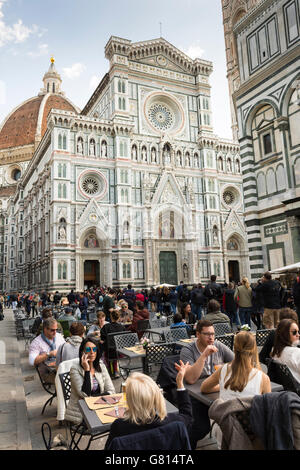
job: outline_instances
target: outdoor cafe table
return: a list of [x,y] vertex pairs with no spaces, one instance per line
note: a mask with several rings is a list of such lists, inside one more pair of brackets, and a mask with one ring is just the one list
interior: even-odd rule
[[[86,403],[84,399],[78,401],[80,411],[83,417],[83,419],[87,427],[89,432],[94,435],[102,433],[109,431],[112,423],[103,424],[98,416],[95,411],[90,409]],[[178,409],[173,405],[169,401],[165,400],[166,403],[167,413],[178,413]]]
[[[205,405],[209,407],[218,397],[219,399],[219,392],[209,393],[201,393],[200,391],[200,387],[202,383],[205,379],[199,379],[196,383],[192,384],[189,384],[185,383],[185,387],[188,391],[191,396]],[[283,386],[279,384],[272,382],[271,383],[271,390],[272,392],[276,392],[283,391]]]
[[122,355],[128,357],[130,360],[133,359],[141,358],[142,360],[143,368],[143,372],[146,373],[145,371],[146,371],[145,361],[146,353],[144,348],[140,348],[139,352],[138,353],[129,349],[125,347],[126,348],[121,348],[116,350],[119,356]]

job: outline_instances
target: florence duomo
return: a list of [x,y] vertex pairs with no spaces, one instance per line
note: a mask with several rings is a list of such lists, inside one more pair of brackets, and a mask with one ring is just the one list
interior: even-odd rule
[[239,279],[240,273],[248,271],[246,237],[243,219],[242,177],[238,142],[222,138],[214,134],[210,82],[213,64],[206,60],[190,58],[163,38],[134,43],[127,39],[111,36],[105,47],[105,55],[110,67],[81,112],[61,90],[62,82],[52,57],[49,69],[43,77],[44,86],[36,97],[27,100],[10,113],[1,125],[0,135],[1,155],[0,179],[1,215],[1,255],[3,262],[0,289],[28,289],[35,287],[65,291],[71,288],[78,290],[95,284],[121,286],[131,283],[136,286],[149,286],[162,282],[176,284],[181,280],[187,283],[206,281],[214,271],[220,279]]

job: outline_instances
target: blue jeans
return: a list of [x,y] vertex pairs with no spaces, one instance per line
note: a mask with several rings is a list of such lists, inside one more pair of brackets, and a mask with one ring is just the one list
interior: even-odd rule
[[251,328],[251,318],[252,308],[239,307],[239,315],[241,323],[241,325],[246,324],[248,324]]
[[171,305],[171,312],[172,314],[176,314],[177,301],[174,305],[174,303],[170,303]]
[[192,304],[192,313],[196,316],[197,320],[201,320],[202,314],[202,306],[197,304]]

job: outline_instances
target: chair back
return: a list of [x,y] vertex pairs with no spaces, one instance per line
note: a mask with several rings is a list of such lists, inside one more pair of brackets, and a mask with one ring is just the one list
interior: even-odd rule
[[187,332],[186,327],[179,327],[177,328],[173,328],[170,330],[174,341],[178,341],[182,339],[187,339],[188,337],[188,336]]
[[157,427],[156,428],[119,437],[113,439],[107,449],[110,450],[181,450],[191,450],[190,442],[185,424],[180,421],[174,421],[165,425]]
[[233,350],[234,338],[234,334],[230,334],[232,335],[228,335],[218,336],[216,339],[227,346],[229,348],[232,350]]
[[138,320],[137,323],[137,331],[140,332],[144,332],[145,330],[150,328],[150,324],[148,319],[144,319],[142,320]]
[[272,330],[273,329],[264,329],[262,330],[257,330],[256,333],[256,342],[257,346],[264,346],[264,345]]
[[146,362],[146,366],[149,366],[151,364],[162,364],[165,357],[167,356],[174,355],[174,344],[170,343],[157,343],[159,344],[150,345],[147,347],[145,360]]
[[155,319],[150,319],[150,328],[158,328],[162,327],[162,321],[160,319],[154,318]]
[[290,370],[286,365],[279,362],[271,358],[268,362],[268,371],[267,373],[271,381],[282,385],[285,391],[289,391],[294,392],[300,396],[300,383],[295,379]]
[[65,406],[67,406],[67,403],[70,398],[71,392],[71,385],[70,372],[64,372],[66,373],[59,374],[59,377],[62,389],[64,399],[65,403]]
[[125,333],[127,334],[115,335],[114,338],[116,349],[121,349],[125,347],[129,347],[133,346],[139,341],[138,336],[136,333]]
[[166,320],[166,326],[169,326],[173,323],[174,317],[173,315],[169,315]]
[[225,334],[226,333],[231,333],[232,331],[230,324],[226,322],[223,322],[219,323],[215,323],[213,324],[215,332],[215,336],[221,336]]
[[171,329],[166,329],[164,332],[164,339],[166,343],[170,343],[174,342],[174,341]]

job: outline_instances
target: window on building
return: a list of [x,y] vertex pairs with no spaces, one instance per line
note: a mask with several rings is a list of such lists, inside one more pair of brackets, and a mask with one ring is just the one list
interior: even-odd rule
[[263,136],[263,142],[264,154],[266,155],[270,153],[272,153],[272,143],[271,134],[269,133],[264,135]]
[[298,38],[299,34],[299,18],[295,1],[294,1],[285,6],[285,13],[287,28],[288,37],[288,41],[289,43],[293,42]]
[[62,164],[59,164],[58,167],[58,177],[62,177]]
[[58,149],[62,149],[62,137],[60,133],[58,136]]
[[67,139],[65,134],[63,137],[63,149],[66,150],[67,148]]

